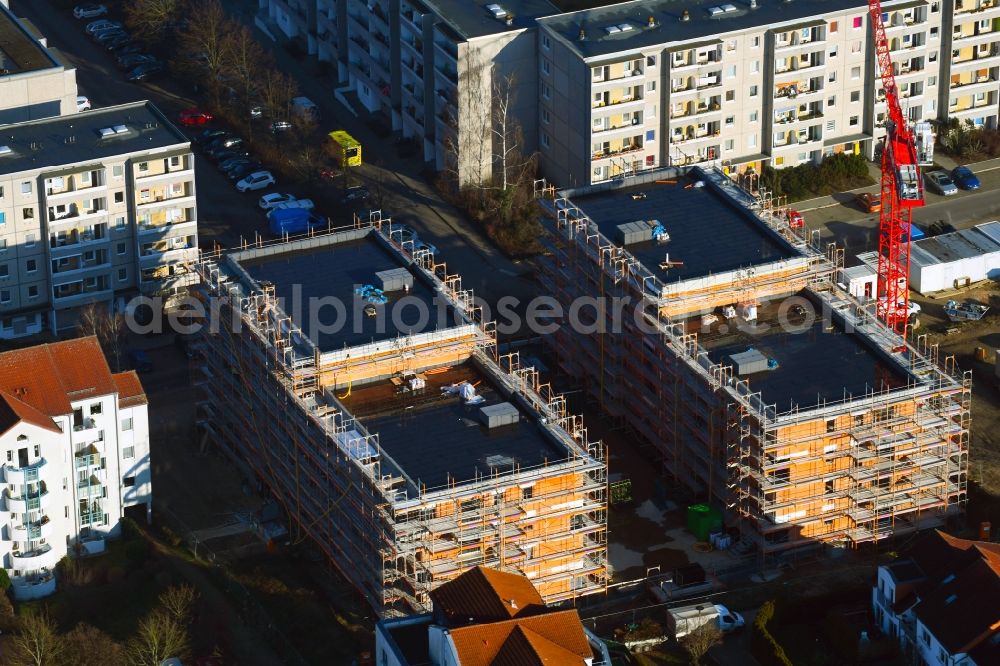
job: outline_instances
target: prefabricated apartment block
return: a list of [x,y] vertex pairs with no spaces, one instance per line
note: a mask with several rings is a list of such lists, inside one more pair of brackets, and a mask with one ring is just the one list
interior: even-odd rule
[[[766,553],[822,541],[852,546],[938,523],[965,503],[968,459],[970,381],[921,337],[908,344],[876,321],[873,312],[851,297],[835,280],[843,255],[833,247],[821,250],[818,235],[789,227],[782,212],[750,196],[717,170],[666,171],[639,186],[561,192],[542,199],[551,260],[546,263],[547,282],[565,309],[578,297],[619,297],[642,303],[640,315],[615,317],[616,306],[605,307],[606,333],[576,332],[564,325],[552,339],[563,370],[576,378],[605,411],[657,447],[665,472],[724,511],[728,522]],[[634,238],[635,221],[666,232],[665,241]]]
[[[286,506],[292,529],[308,535],[383,617],[429,609],[428,591],[475,565],[484,565],[525,574],[549,603],[606,590],[606,461],[600,442],[590,442],[580,419],[566,412],[565,402],[513,355],[497,356],[492,323],[483,321],[469,291],[430,254],[389,231],[389,222],[380,221],[271,246],[264,245],[202,259],[203,296],[231,301],[220,306],[226,321],[234,314],[241,326],[205,334],[203,427],[208,435]],[[317,311],[316,298],[345,303],[345,329],[310,330],[309,317]],[[335,316],[331,306],[321,318],[331,324]],[[431,316],[421,322],[420,307],[430,308]]]

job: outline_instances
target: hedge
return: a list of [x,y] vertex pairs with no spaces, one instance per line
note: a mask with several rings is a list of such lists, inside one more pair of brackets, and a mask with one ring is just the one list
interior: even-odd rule
[[762,605],[754,621],[751,639],[751,651],[753,655],[762,666],[793,666],[782,647],[769,631],[768,625],[774,617],[775,609],[775,602],[771,600]]

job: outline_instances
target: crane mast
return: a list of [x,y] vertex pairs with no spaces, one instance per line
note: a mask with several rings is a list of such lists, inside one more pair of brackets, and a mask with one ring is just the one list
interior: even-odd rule
[[880,0],[869,0],[869,12],[873,30],[877,60],[887,105],[886,130],[881,159],[881,209],[879,219],[878,286],[877,314],[888,326],[905,337],[908,321],[908,286],[912,208],[924,205],[924,193],[913,134],[900,107],[888,42],[883,24]]

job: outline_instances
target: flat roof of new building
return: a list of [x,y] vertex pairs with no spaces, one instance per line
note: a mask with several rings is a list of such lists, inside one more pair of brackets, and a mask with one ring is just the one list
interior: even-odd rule
[[189,140],[148,100],[110,107],[106,107],[69,116],[60,116],[0,126],[0,173],[7,174],[92,161],[125,154],[151,151],[189,144]]
[[[403,390],[390,380],[352,388],[350,394],[338,399],[370,432],[378,434],[380,447],[413,482],[431,489],[445,487],[451,480],[459,483],[471,481],[494,470],[502,473],[560,462],[568,458],[569,452],[541,429],[533,416],[512,402],[508,403],[517,409],[516,423],[486,427],[481,409],[508,402],[488,375],[470,361],[441,372],[432,371],[420,375],[427,383],[420,391]],[[484,401],[470,405],[458,393],[447,393],[442,388],[458,386],[465,382],[471,384]]]
[[23,23],[12,14],[4,5],[0,2],[0,78],[8,76],[61,66],[59,62],[47,51]]
[[[796,0],[792,2],[781,2],[777,0],[759,0],[756,9],[751,9],[748,0],[637,0],[599,6],[591,9],[573,10],[588,5],[587,0],[552,0],[561,10],[572,12],[545,17],[538,22],[561,36],[582,58],[592,58],[665,44],[717,40],[720,34],[768,26],[807,27],[795,25],[809,18],[856,8],[862,14],[867,13],[867,3],[862,0]],[[907,3],[888,0],[882,4],[884,9]],[[684,10],[688,11],[689,21],[680,20]],[[579,39],[581,27],[585,33],[584,40]],[[654,18],[654,25],[649,27],[649,17]],[[629,29],[620,29],[625,24]]]
[[[709,187],[685,187],[686,179],[682,178],[675,184],[650,184],[572,197],[572,201],[597,225],[602,234],[621,247],[622,241],[618,227],[631,222],[657,220],[665,229],[671,239],[666,242],[647,241],[623,246],[665,284],[677,281],[734,270],[797,256],[794,249],[749,213]],[[659,268],[668,256],[671,262],[683,262],[668,269]]]
[[910,375],[897,363],[884,357],[860,334],[846,333],[841,323],[834,318],[832,328],[827,329],[818,308],[814,308],[815,320],[807,326],[809,320],[792,314],[787,315],[790,326],[781,326],[778,317],[780,303],[758,308],[758,321],[763,327],[754,331],[737,329],[724,320],[713,324],[710,331],[702,329],[698,338],[712,361],[731,365],[731,356],[753,349],[774,363],[771,368],[740,376],[734,367],[734,376],[749,380],[751,390],[760,392],[763,403],[774,404],[779,414],[793,407],[810,408],[822,403],[840,401],[849,396],[860,397],[869,392],[905,386]]
[[[273,283],[276,297],[282,299],[282,308],[299,328],[324,352],[395,338],[401,335],[430,332],[463,324],[445,298],[436,298],[436,293],[419,272],[415,271],[396,254],[389,251],[374,232],[359,239],[327,243],[314,249],[288,251],[257,259],[244,260],[239,263],[255,280]],[[376,316],[368,316],[363,309],[369,303],[355,292],[358,287],[369,285],[381,289],[382,282],[377,273],[404,268],[413,280],[409,290],[384,291],[388,301],[384,306],[376,306]],[[334,326],[338,316],[334,301],[341,303],[344,309],[339,326]]]

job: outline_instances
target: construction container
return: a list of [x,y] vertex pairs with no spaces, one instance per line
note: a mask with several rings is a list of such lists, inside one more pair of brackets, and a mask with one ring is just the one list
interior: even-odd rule
[[644,221],[637,221],[618,225],[619,237],[619,242],[623,245],[637,244],[651,240],[652,228]]
[[516,407],[508,402],[505,402],[496,404],[485,406],[480,409],[481,416],[484,424],[490,429],[518,423],[520,415]]
[[413,276],[406,268],[396,268],[394,269],[377,272],[376,276],[382,283],[381,289],[385,292],[408,290],[413,287]]
[[719,510],[706,504],[696,504],[688,507],[687,512],[687,529],[700,541],[707,541],[711,532],[721,530],[722,526],[722,516]]
[[768,358],[758,350],[750,348],[743,352],[729,355],[728,358],[734,368],[735,373],[741,376],[754,373],[766,371],[769,369]]

